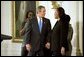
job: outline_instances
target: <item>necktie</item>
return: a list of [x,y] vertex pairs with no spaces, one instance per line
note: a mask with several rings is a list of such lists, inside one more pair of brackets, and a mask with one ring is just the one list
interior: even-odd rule
[[40,18],[39,23],[39,29],[41,33],[42,27],[42,20]]

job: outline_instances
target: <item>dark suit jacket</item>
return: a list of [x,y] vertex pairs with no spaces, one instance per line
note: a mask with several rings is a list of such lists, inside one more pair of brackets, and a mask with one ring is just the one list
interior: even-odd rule
[[34,51],[38,51],[40,48],[41,43],[43,46],[44,46],[47,40],[47,37],[51,29],[51,25],[49,20],[45,18],[41,19],[43,20],[43,24],[41,33],[40,34],[38,23],[36,16],[34,19],[29,20],[29,23],[27,28],[27,32],[25,36],[25,43],[27,44],[31,44],[32,50]]
[[60,20],[60,21],[57,22],[54,27],[52,31],[51,40],[51,51],[53,51],[60,52],[61,50],[62,45],[64,47],[65,47],[66,50],[68,50],[68,44],[67,40],[68,30],[68,22]]

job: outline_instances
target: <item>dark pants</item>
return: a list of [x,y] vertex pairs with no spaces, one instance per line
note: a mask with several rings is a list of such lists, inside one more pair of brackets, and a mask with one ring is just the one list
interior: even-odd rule
[[52,56],[67,56],[65,55],[67,54],[63,55],[59,52],[53,51],[52,51]]
[[60,52],[52,51],[52,56],[62,56]]
[[26,49],[25,45],[24,47],[21,48],[21,56],[27,56],[28,52]]
[[21,55],[22,56],[51,56],[51,52],[50,49],[48,49],[44,47],[40,46],[42,47],[37,51],[33,51],[29,52],[27,51],[25,45],[23,48],[22,46]]
[[32,52],[32,56],[44,56],[44,48],[43,47],[41,48],[37,51],[30,51]]
[[39,50],[37,51],[32,51],[32,56],[51,56],[51,52],[50,49],[44,48],[46,47],[41,46]]
[[44,50],[44,56],[51,56],[51,50],[46,48]]

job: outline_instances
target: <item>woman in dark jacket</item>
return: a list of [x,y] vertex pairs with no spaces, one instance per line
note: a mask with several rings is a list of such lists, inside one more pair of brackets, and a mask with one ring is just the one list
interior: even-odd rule
[[56,56],[65,55],[66,51],[68,51],[68,45],[67,38],[68,34],[69,22],[70,18],[69,18],[67,14],[66,16],[64,9],[61,7],[60,7],[56,9],[55,13],[55,17],[57,20],[57,21],[52,31],[51,40],[51,46],[52,56]]

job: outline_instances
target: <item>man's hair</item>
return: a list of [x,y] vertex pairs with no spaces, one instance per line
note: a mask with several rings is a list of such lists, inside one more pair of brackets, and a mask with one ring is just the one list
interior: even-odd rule
[[46,8],[43,6],[38,6],[36,11],[38,12],[39,11],[43,8]]

